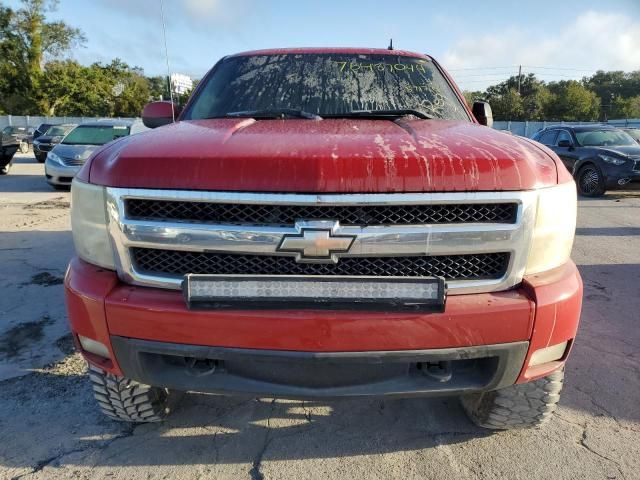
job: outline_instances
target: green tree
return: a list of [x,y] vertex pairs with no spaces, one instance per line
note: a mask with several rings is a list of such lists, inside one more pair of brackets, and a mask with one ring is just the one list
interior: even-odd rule
[[619,97],[614,99],[612,106],[612,111],[609,117],[612,118],[640,118],[640,95],[637,96],[626,98]]
[[50,22],[46,21],[46,14],[57,9],[58,0],[22,0],[22,7],[15,11],[0,4],[0,51],[9,55],[0,57],[0,73],[6,76],[6,82],[0,82],[0,107],[15,114],[39,113],[36,95],[42,75],[46,58],[54,59],[68,51],[73,47],[81,45],[85,42],[85,36],[80,30],[60,21]]
[[600,110],[600,100],[596,93],[588,89],[578,81],[572,80],[567,81],[551,82],[548,86],[551,93],[551,98],[547,106],[545,113],[545,119],[557,121],[588,121],[597,120]]
[[148,77],[149,87],[150,91],[151,99],[155,101],[158,100],[169,99],[169,94],[167,78],[166,76],[155,76],[153,77]]
[[46,64],[41,83],[40,102],[42,109],[47,115],[112,116],[134,117],[139,116],[143,107],[150,99],[149,83],[140,69],[130,67],[118,58],[107,64],[95,63],[88,67],[83,66],[74,61],[51,61]]
[[[494,111],[494,118],[501,120],[540,120],[544,119],[544,113],[546,105],[550,100],[550,94],[544,82],[538,79],[531,73],[526,75],[522,75],[518,81],[518,76],[513,76],[503,82],[489,87],[486,93]],[[519,99],[515,97],[519,94]]]
[[464,91],[462,92],[469,107],[472,107],[474,102],[476,101],[485,99],[485,93],[480,91]]
[[492,108],[493,114],[495,120],[524,120],[524,112],[525,114],[523,99],[521,95],[519,95],[516,89],[510,89],[505,92],[500,94],[494,94],[488,99]]

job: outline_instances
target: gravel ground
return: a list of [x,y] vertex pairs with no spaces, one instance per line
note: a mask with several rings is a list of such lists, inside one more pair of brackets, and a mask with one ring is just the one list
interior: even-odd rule
[[117,479],[285,479],[365,478],[440,479],[483,478],[640,479],[640,272],[640,192],[616,192],[598,200],[581,200],[577,236],[573,254],[585,280],[585,300],[580,333],[567,369],[566,384],[559,410],[547,426],[536,430],[491,433],[478,429],[466,419],[456,399],[348,400],[329,402],[307,402],[186,394],[167,423],[134,427],[104,419],[94,406],[81,358],[73,351],[66,324],[61,282],[72,249],[68,213],[69,194],[51,190],[43,180],[43,167],[27,155],[19,155],[9,176],[0,178],[0,363],[0,479],[112,478]]

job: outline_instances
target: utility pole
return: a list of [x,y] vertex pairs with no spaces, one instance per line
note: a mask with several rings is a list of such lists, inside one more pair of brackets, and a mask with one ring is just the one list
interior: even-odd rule
[[521,79],[522,65],[519,65],[518,78],[518,93],[520,96],[521,90]]

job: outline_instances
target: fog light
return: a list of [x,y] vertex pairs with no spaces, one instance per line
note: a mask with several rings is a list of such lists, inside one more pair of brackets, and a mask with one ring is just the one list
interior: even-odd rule
[[535,366],[559,360],[563,357],[567,347],[568,342],[566,340],[565,342],[548,347],[537,350],[532,354],[529,363],[529,367]]
[[81,335],[77,335],[81,346],[85,351],[99,356],[105,358],[110,358],[109,350],[106,345],[95,340],[85,337]]

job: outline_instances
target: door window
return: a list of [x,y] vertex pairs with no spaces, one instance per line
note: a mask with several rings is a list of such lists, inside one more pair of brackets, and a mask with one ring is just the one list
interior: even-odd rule
[[559,133],[555,143],[555,145],[559,145],[559,144],[562,140],[569,141],[570,144],[574,144],[570,134],[565,130],[560,130]]
[[542,134],[539,140],[539,142],[545,144],[543,145],[553,146],[555,143],[555,139],[557,135],[558,131],[556,130],[551,130]]

